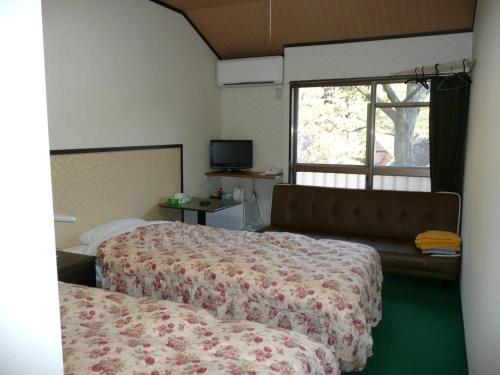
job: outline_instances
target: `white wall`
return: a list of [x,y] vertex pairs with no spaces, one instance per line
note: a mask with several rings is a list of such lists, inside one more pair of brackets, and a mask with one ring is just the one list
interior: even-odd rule
[[0,273],[0,374],[24,375],[35,374],[57,375],[63,373],[63,360],[62,356],[52,202],[50,179],[49,146],[47,132],[47,121],[43,51],[41,6],[39,0],[1,0],[0,5],[0,44],[1,48],[0,69],[0,135],[1,145],[0,149],[2,192],[2,212],[0,223],[2,230],[2,269]]
[[453,34],[383,40],[352,43],[285,48],[285,82],[301,80],[350,78],[388,76],[394,73],[408,70],[418,66],[432,65],[470,57],[472,44],[472,33]]
[[478,0],[476,15],[473,46],[473,54],[478,60],[474,69],[471,96],[467,148],[463,219],[463,236],[464,244],[462,268],[462,301],[469,369],[471,375],[492,375],[500,373],[500,291],[500,239],[498,235],[500,223],[500,176],[498,172],[500,160],[500,125],[499,118],[500,96],[498,92],[500,76],[500,0]]
[[55,149],[184,143],[185,190],[189,193],[203,192],[206,187],[203,176],[209,166],[208,140],[219,136],[221,131],[221,96],[215,82],[215,56],[183,16],[147,0],[42,0],[43,11],[50,146]]
[[283,88],[279,86],[266,86],[262,87],[228,87],[222,90],[222,137],[226,139],[250,139],[254,141],[254,169],[261,170],[274,166],[280,166],[286,163],[281,151],[286,146],[288,141],[282,138],[281,126],[283,122]]
[[[287,164],[287,158],[282,151],[287,147],[288,139],[283,139],[282,126],[284,119],[284,95],[282,86],[265,86],[261,87],[227,87],[222,89],[222,139],[250,139],[254,141],[254,170],[262,171],[269,167],[281,167]],[[260,202],[261,217],[266,225],[269,221],[273,181],[265,180],[256,180],[256,187]],[[244,186],[247,198],[251,190],[251,181],[247,179],[226,178],[220,179],[211,179],[210,183],[214,190],[219,183],[226,191],[231,192],[234,185],[240,185]],[[245,214],[247,221],[257,223],[259,218],[254,203],[247,203]]]

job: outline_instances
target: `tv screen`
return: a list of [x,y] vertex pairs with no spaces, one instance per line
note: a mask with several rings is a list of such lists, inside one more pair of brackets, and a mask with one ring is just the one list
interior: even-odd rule
[[252,168],[253,164],[253,144],[251,140],[211,140],[210,145],[210,164],[211,168],[216,169],[236,170]]

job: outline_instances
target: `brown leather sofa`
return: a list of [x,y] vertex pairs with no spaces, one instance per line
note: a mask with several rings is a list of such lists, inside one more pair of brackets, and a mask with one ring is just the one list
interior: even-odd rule
[[304,234],[316,238],[327,238],[351,241],[371,245],[380,252],[384,272],[389,272],[451,280],[458,279],[460,268],[460,257],[435,257],[424,255],[415,247],[414,240],[416,235],[427,230],[442,230],[458,232],[460,212],[460,196],[452,193],[435,193],[365,190],[358,190],[289,185],[275,185],[273,192],[271,219],[270,225],[261,231],[284,231]]

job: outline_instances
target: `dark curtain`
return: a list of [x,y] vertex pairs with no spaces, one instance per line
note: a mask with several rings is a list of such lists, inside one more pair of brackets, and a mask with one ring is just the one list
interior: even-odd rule
[[431,83],[431,89],[429,123],[430,159],[431,191],[450,191],[462,194],[465,160],[465,148],[467,129],[470,86],[470,79],[467,73],[462,73],[449,77],[433,77]]

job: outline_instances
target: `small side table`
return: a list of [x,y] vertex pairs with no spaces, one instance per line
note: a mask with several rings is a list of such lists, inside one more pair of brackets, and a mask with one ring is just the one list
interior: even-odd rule
[[[193,197],[189,203],[182,204],[178,205],[171,205],[167,203],[161,203],[159,206],[163,208],[175,209],[183,211],[196,211],[198,216],[198,224],[202,225],[206,225],[206,212],[212,213],[231,207],[241,204],[241,201],[229,200],[215,199],[195,198]],[[208,205],[201,205],[200,202],[202,201],[208,201],[211,203]]]
[[95,257],[61,251],[56,251],[57,257],[57,262],[58,280],[64,282],[95,287],[96,283]]

